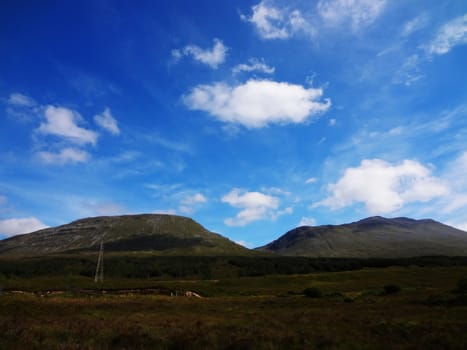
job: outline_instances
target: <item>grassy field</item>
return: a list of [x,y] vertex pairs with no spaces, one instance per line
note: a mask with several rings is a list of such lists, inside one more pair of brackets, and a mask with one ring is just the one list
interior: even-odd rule
[[[91,277],[71,276],[64,282],[57,277],[3,279],[0,283],[6,286],[0,296],[0,349],[329,349],[467,349],[467,296],[458,289],[467,275],[467,267],[391,267],[344,272],[326,272],[302,275],[276,275],[208,280],[108,279],[96,289]],[[148,288],[173,291],[195,291],[204,298],[174,297],[141,293],[143,288]],[[307,287],[320,291],[316,298],[306,297],[303,292]],[[61,282],[65,288],[55,293],[47,293],[46,285],[58,287]],[[15,287],[21,289],[27,285],[32,292],[14,292]],[[94,292],[84,290],[94,286]]]

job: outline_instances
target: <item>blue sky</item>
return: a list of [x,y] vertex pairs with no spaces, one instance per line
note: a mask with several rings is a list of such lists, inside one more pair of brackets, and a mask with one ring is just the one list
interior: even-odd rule
[[328,0],[306,1],[196,1],[196,8],[190,1],[140,1],[136,6],[126,1],[19,1],[2,1],[0,11],[0,237],[6,237],[90,216],[144,213],[173,213],[192,217],[211,230],[250,247],[263,245],[298,225],[342,224],[373,215],[432,218],[467,230],[467,2],[459,0],[446,1]]

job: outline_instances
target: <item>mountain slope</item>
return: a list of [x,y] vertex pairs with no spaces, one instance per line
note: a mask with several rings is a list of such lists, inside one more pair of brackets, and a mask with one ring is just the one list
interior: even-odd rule
[[256,249],[265,252],[273,252],[281,255],[294,256],[325,257],[353,257],[358,258],[381,257],[389,258],[425,256],[434,255],[463,256],[467,255],[467,232],[459,230],[432,220],[416,220],[405,218],[399,218],[389,219],[381,217],[371,217],[357,222],[341,225],[328,225],[312,227],[304,226],[293,229],[271,243]]
[[210,232],[192,219],[174,215],[143,214],[107,217],[97,217],[78,220],[66,225],[40,230],[36,232],[17,236],[0,241],[0,255],[37,255],[70,252],[98,251],[101,240],[103,240],[106,252],[138,251],[149,251],[170,254],[227,255],[241,255],[248,254],[249,250],[217,234]]

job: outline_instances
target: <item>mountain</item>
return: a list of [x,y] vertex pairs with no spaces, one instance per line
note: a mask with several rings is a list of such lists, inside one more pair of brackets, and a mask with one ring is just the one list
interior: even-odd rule
[[98,251],[101,241],[104,241],[104,248],[106,252],[115,252],[148,251],[160,254],[200,255],[241,255],[250,254],[249,250],[216,233],[212,233],[190,218],[172,215],[148,214],[141,215],[107,216],[81,219],[62,226],[40,230],[32,233],[12,237],[0,241],[0,255],[38,255],[77,252]]
[[409,257],[437,255],[456,256],[467,256],[467,232],[462,231],[430,219],[418,220],[406,218],[396,218],[390,219],[377,216],[368,218],[348,224],[338,225],[326,225],[313,227],[307,226],[298,227],[288,232],[276,240],[256,250],[276,253],[281,255],[292,256],[327,257],[352,257],[359,258],[382,257],[386,258]]

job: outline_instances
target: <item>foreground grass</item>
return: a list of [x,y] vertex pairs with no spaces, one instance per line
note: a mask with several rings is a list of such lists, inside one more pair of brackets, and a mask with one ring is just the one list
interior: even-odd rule
[[[241,278],[211,281],[158,281],[157,285],[172,289],[195,290],[208,297],[202,299],[148,295],[85,295],[75,291],[67,291],[63,294],[42,297],[37,294],[4,293],[0,295],[0,349],[243,349],[467,349],[467,304],[464,297],[453,292],[460,278],[467,276],[467,267],[447,268],[403,268],[369,269],[360,271],[314,274],[299,276],[274,276]],[[319,288],[324,293],[322,298],[306,298],[301,292],[308,287]],[[115,280],[106,282],[115,286],[135,286],[144,282],[147,286],[156,282]],[[401,292],[393,294],[384,294],[384,285],[395,284],[401,287]]]

